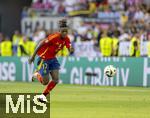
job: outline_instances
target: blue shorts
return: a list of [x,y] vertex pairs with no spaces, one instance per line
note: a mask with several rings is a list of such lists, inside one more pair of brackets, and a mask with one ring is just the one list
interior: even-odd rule
[[58,58],[55,58],[47,60],[42,60],[39,56],[37,59],[37,65],[39,66],[38,71],[42,77],[43,77],[50,73],[51,70],[59,70],[60,69],[60,65],[57,59]]

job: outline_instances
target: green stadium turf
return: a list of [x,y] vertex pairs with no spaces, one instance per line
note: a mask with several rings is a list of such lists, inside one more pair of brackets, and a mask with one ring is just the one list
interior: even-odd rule
[[[134,87],[111,87],[90,86],[72,85],[59,85],[52,91],[51,96],[51,111],[50,109],[51,117],[49,118],[150,118],[150,88]],[[38,83],[8,82],[0,82],[0,92],[3,93],[14,93],[12,92],[19,93],[30,93],[35,92],[39,93],[39,92],[43,91],[44,87]]]

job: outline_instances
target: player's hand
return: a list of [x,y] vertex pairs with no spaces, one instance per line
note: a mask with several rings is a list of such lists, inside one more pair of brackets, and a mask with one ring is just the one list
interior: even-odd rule
[[32,64],[30,63],[34,62],[34,57],[32,57],[28,59],[29,64]]

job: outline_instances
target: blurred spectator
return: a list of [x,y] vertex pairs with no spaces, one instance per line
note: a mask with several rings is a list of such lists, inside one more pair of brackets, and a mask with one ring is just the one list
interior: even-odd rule
[[48,9],[48,10],[53,8],[53,6],[51,0],[43,0],[43,6],[45,10]]
[[144,20],[143,17],[144,19],[144,14],[142,10],[143,9],[141,9],[138,7],[137,6],[134,16],[134,20]]
[[130,19],[130,21],[132,21],[134,17],[135,11],[135,7],[133,6],[129,6],[127,11],[128,19]]
[[144,20],[146,24],[150,23],[150,7],[149,9],[144,11],[144,16],[145,14],[144,19]]
[[120,19],[120,23],[122,26],[123,27],[127,24],[128,20],[128,17],[125,13],[124,11],[121,15]]
[[43,0],[33,0],[32,7],[32,8],[37,9],[42,9],[44,7],[42,1]]
[[0,44],[0,50],[1,56],[12,56],[13,55],[12,48],[12,42],[11,42],[9,37],[4,37],[1,43]]
[[121,33],[120,37],[119,35],[119,39],[120,43],[122,41],[129,41],[130,40],[130,36],[128,32],[128,30],[122,30]]
[[[1,48],[1,43],[4,39],[4,37],[2,33],[0,31],[0,50]],[[1,49],[0,51],[0,56],[1,54]]]
[[63,4],[65,7],[67,13],[75,10],[75,6],[77,3],[77,1],[75,0],[65,0]]
[[119,41],[117,32],[113,34],[115,35],[112,36],[113,43],[113,45],[112,48],[113,46],[112,52],[112,56],[119,56]]
[[28,56],[29,55],[28,52],[28,48],[27,44],[28,40],[29,40],[27,36],[24,35],[19,42],[17,52],[17,56],[20,56],[18,57],[23,56]]
[[130,56],[135,57],[139,57],[140,55],[140,35],[138,33],[134,33],[136,34],[132,37],[130,44],[130,51],[129,49],[130,53]]
[[30,39],[28,39],[26,45],[26,49],[28,56],[34,55],[33,54],[34,52],[36,47],[36,43]]
[[37,44],[42,40],[46,38],[46,32],[43,28],[39,27],[38,27],[34,33],[33,36],[33,41]]
[[66,12],[65,7],[61,1],[58,7],[58,8],[57,12],[58,10],[57,14],[62,14],[60,15],[65,16]]
[[2,33],[0,31],[0,41],[1,43],[4,39],[4,37]]
[[22,11],[22,15],[21,13],[22,18],[27,17],[28,17],[28,8],[26,7],[24,7]]
[[113,47],[113,43],[112,39],[108,36],[108,32],[106,31],[104,31],[102,35],[102,38],[100,40],[99,47],[102,54],[102,56],[107,57],[112,56]]
[[89,1],[88,5],[89,3],[89,8],[88,8],[91,14],[93,14],[97,11],[96,8],[97,10],[96,2],[93,1],[95,0],[89,0]]
[[128,5],[132,5],[130,6],[134,5],[138,5],[142,3],[144,1],[142,0],[127,0]]
[[75,42],[75,31],[73,30],[69,30],[68,35],[70,39],[71,42]]
[[16,55],[17,55],[17,51],[18,45],[22,37],[22,36],[18,30],[16,30],[13,35],[12,38],[13,50],[13,54]]
[[32,9],[33,8],[28,8],[28,16],[32,18],[38,16],[36,13],[37,12]]
[[88,26],[83,23],[85,22],[80,22],[80,26],[76,28],[78,29],[75,30],[77,30],[79,35],[82,35],[86,33],[88,28]]
[[149,33],[148,37],[147,50],[147,56],[150,57],[150,35]]

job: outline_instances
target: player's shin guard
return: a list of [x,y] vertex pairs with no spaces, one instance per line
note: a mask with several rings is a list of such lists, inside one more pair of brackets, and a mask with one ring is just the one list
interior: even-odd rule
[[55,87],[57,83],[52,80],[47,86],[44,91],[43,93],[45,96],[48,95],[51,90]]
[[38,72],[35,72],[33,76],[34,77],[41,83],[43,82],[43,78],[42,77]]

